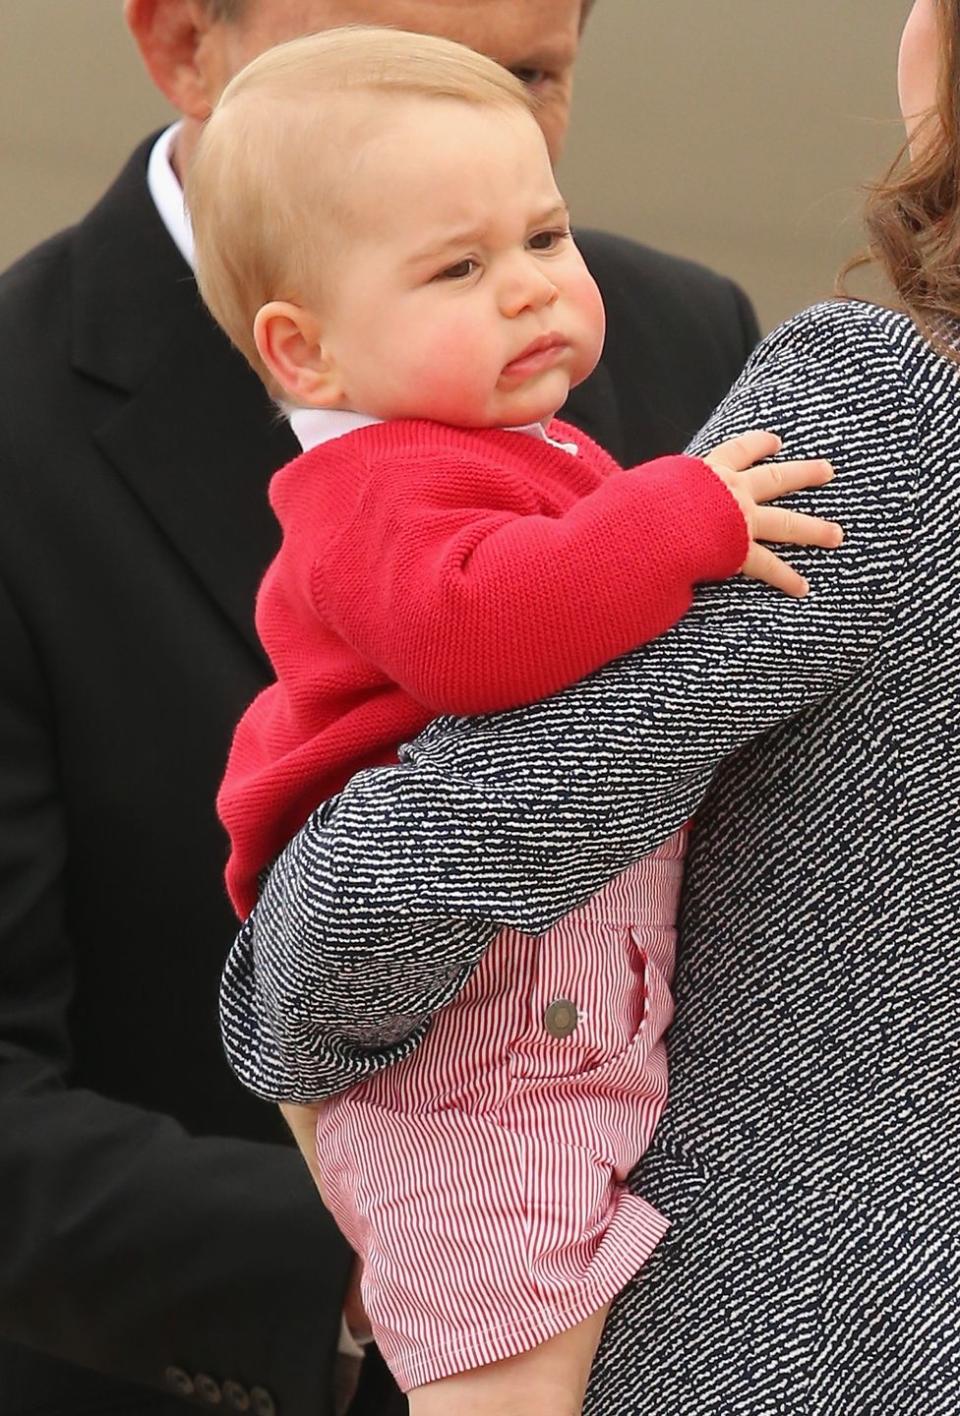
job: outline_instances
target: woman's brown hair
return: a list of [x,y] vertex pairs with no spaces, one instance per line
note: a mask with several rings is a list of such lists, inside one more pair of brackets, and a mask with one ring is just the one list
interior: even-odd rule
[[941,58],[937,103],[913,137],[913,153],[905,143],[885,177],[871,188],[865,211],[868,249],[844,268],[840,284],[852,270],[874,261],[886,273],[903,307],[932,339],[942,343],[944,320],[960,320],[960,0],[937,0]]

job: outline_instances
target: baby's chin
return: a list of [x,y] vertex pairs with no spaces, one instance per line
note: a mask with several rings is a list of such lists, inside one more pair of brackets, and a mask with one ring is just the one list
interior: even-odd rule
[[415,412],[406,412],[399,416],[426,420],[449,426],[480,431],[529,426],[537,423],[546,424],[557,414],[562,404],[557,404],[556,399],[545,403],[539,402],[510,409],[495,410],[440,407],[424,408]]
[[558,413],[563,405],[557,406],[553,402],[548,406],[539,406],[504,413],[498,416],[479,417],[472,420],[461,420],[452,425],[480,430],[489,430],[527,427],[536,424],[547,425]]
[[571,385],[566,381],[552,380],[552,386],[537,390],[530,390],[527,396],[493,401],[488,415],[482,425],[490,427],[522,427],[538,423],[545,424],[555,417],[565,404]]
[[379,416],[423,419],[450,426],[478,430],[517,427],[549,422],[564,405],[571,386],[567,377],[554,377],[538,380],[535,386],[506,392],[492,388],[488,395],[470,398],[438,397],[412,400],[401,407],[384,411],[374,410]]

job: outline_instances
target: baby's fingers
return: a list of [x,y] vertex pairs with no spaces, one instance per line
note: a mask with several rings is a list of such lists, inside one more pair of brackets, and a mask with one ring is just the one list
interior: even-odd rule
[[837,523],[794,511],[788,508],[759,506],[753,516],[751,530],[754,539],[774,543],[837,548],[843,543],[843,530]]
[[768,464],[750,469],[743,473],[743,479],[754,500],[759,503],[775,500],[803,489],[825,485],[833,479],[835,473],[830,463],[823,460],[810,460]]
[[769,458],[776,456],[782,445],[781,439],[775,434],[753,430],[722,443],[706,454],[703,460],[717,472],[744,471]]
[[765,547],[753,544],[742,568],[742,574],[763,582],[791,596],[799,598],[807,594],[809,587],[808,582],[786,562]]

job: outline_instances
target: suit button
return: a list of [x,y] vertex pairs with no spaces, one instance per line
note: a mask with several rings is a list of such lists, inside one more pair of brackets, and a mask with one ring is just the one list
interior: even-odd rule
[[245,1387],[235,1380],[228,1380],[223,1383],[223,1394],[228,1405],[234,1410],[240,1412],[245,1412],[249,1411],[251,1404],[250,1394]]
[[548,1034],[556,1038],[564,1038],[573,1033],[577,1026],[578,1018],[576,1005],[568,999],[556,999],[546,1009],[544,1013],[544,1025]]
[[195,1388],[194,1383],[187,1371],[180,1367],[171,1365],[165,1369],[164,1378],[166,1385],[179,1396],[188,1397],[193,1395]]
[[204,1373],[197,1373],[194,1378],[194,1384],[196,1392],[206,1404],[213,1406],[220,1405],[223,1395],[219,1384],[211,1375]]
[[255,1416],[276,1416],[276,1408],[274,1400],[269,1391],[259,1386],[254,1386],[250,1391],[250,1398]]

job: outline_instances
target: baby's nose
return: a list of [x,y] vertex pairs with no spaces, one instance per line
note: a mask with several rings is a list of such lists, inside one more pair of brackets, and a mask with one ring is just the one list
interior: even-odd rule
[[527,310],[535,310],[547,307],[555,302],[559,294],[558,289],[549,276],[537,263],[527,260],[504,276],[501,286],[501,310],[507,317],[515,317]]

